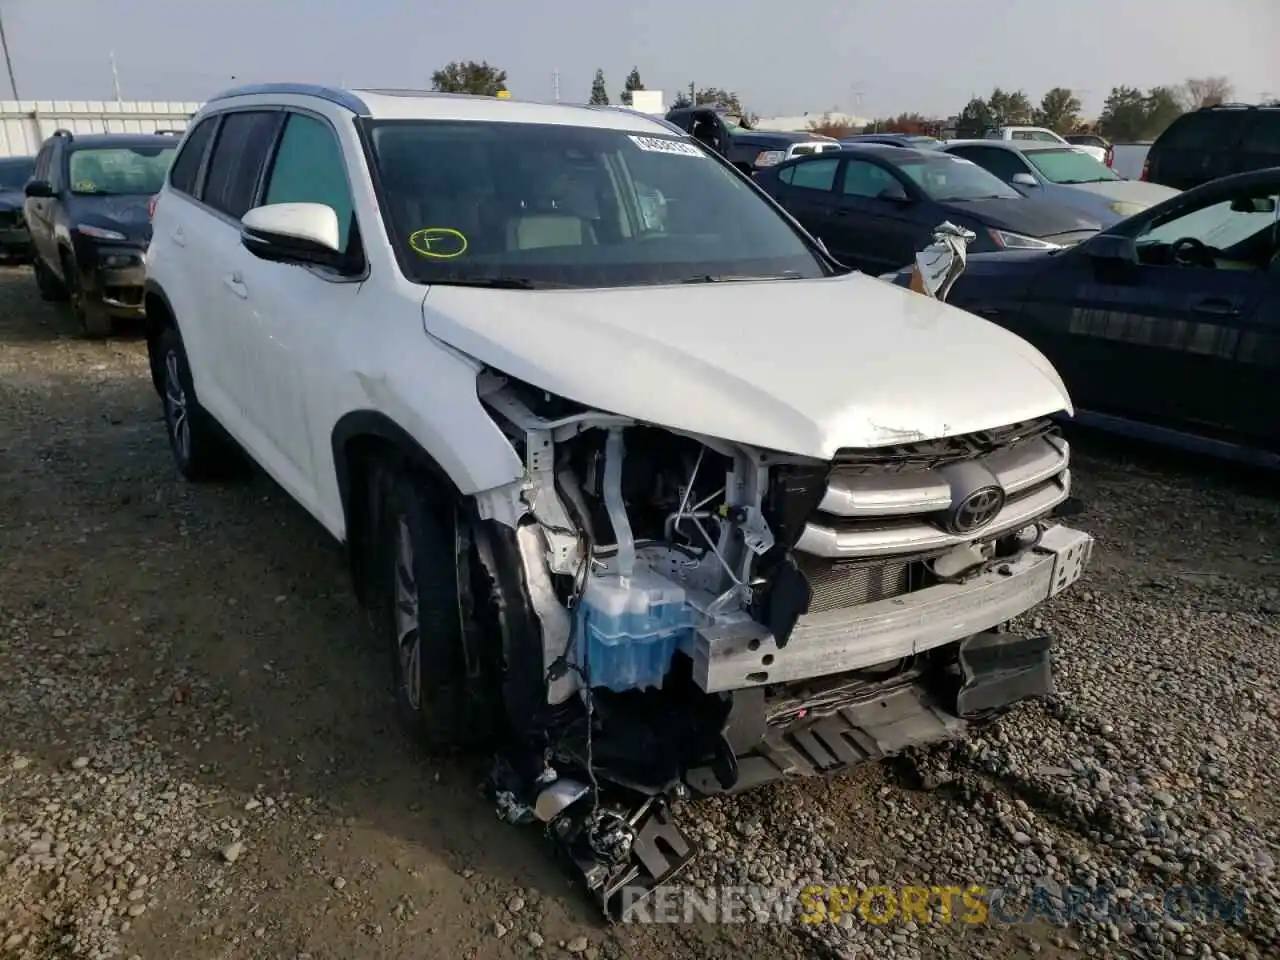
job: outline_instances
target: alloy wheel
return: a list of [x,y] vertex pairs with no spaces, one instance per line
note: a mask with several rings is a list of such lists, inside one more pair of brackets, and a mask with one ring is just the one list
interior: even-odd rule
[[171,435],[180,460],[185,463],[190,459],[191,435],[188,400],[179,373],[179,359],[175,351],[171,350],[165,355],[165,369],[164,392],[166,414],[169,420]]
[[402,686],[407,703],[416,711],[421,707],[421,653],[419,605],[413,540],[407,519],[399,517],[395,529],[395,593],[394,620]]

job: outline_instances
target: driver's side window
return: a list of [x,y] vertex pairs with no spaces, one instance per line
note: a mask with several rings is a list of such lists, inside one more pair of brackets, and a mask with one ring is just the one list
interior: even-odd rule
[[1269,195],[1237,195],[1218,202],[1151,223],[1134,238],[1140,250],[1170,249],[1175,256],[1161,259],[1169,262],[1176,260],[1229,269],[1266,268],[1277,254],[1277,207],[1280,197],[1274,192]]

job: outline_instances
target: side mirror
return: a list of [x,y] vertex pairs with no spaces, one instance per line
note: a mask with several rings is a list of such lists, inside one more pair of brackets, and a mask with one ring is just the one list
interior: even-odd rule
[[43,180],[31,180],[24,186],[24,195],[31,198],[51,198],[56,195],[50,182]]
[[1139,261],[1136,243],[1132,238],[1113,234],[1098,234],[1083,243],[1081,249],[1086,255],[1096,261],[1117,264],[1121,263],[1137,265]]
[[1023,172],[1012,175],[1011,182],[1013,185],[1034,188],[1038,187],[1039,183],[1034,176],[1028,173]]
[[345,260],[340,243],[340,230],[336,212],[328,205],[313,203],[278,203],[250,209],[242,218],[241,241],[244,247],[261,259],[274,262],[325,266],[341,268]]
[[911,199],[904,187],[900,184],[895,182],[881,190],[877,195],[877,199],[900,203],[910,203]]

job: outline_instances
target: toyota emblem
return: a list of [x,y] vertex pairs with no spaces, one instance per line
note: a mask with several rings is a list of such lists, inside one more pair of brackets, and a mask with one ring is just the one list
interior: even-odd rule
[[992,485],[982,487],[970,493],[962,500],[953,506],[946,516],[945,525],[948,531],[955,534],[965,534],[974,532],[982,528],[994,520],[1004,507],[1006,499],[1005,491],[1001,487]]

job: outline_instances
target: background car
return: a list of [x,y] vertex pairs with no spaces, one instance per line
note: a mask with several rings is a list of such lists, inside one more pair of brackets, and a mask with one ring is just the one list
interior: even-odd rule
[[1041,143],[1062,146],[1070,146],[1074,149],[1090,156],[1102,163],[1107,163],[1107,153],[1103,147],[1091,143],[1073,144],[1066,138],[1049,128],[1025,125],[1013,125],[988,130],[984,135],[984,139],[1024,144],[1029,143]]
[[809,232],[822,240],[837,260],[862,270],[878,273],[912,262],[916,253],[931,242],[935,228],[946,220],[977,234],[970,247],[973,251],[1011,249],[1053,249],[1074,244],[1096,233],[1100,224],[1065,208],[1024,197],[978,166],[937,151],[875,145],[847,147],[839,153],[797,159],[758,174],[755,181],[797,219]]
[[[1006,327],[1039,348],[1062,375],[1077,407],[1076,420],[1125,434],[1264,465],[1280,466],[1280,321],[1280,168],[1225,178],[1178,195],[1068,251],[971,257],[947,300]],[[907,286],[905,270],[894,281]]]
[[1148,151],[1141,176],[1144,181],[1182,189],[1188,189],[1231,174],[1280,166],[1280,102],[1258,105],[1229,104],[1203,108],[1183,115],[1176,120],[1157,138]]
[[0,259],[26,259],[30,254],[30,238],[23,217],[24,188],[34,169],[35,157],[0,158]]
[[86,335],[98,337],[110,334],[113,318],[140,318],[143,314],[144,256],[152,232],[147,202],[159,191],[180,139],[169,135],[133,134],[97,134],[76,136],[67,131],[58,131],[41,146],[32,179],[26,184],[24,212],[32,240],[35,277],[41,296],[48,300],[68,299]]
[[971,140],[950,142],[941,148],[944,152],[970,160],[990,172],[1025,196],[1039,198],[1072,208],[1107,227],[1172,197],[1178,190],[1155,184],[1126,180],[1095,159],[1068,145],[1008,141]]
[[[1075,134],[1067,135],[1063,138],[1067,143],[1077,147],[1089,147],[1099,149],[1103,152],[1101,159],[1106,166],[1114,169],[1115,159],[1114,145],[1106,139],[1096,134]],[[1097,156],[1090,151],[1092,155]]]
[[893,146],[909,147],[917,149],[935,149],[942,145],[942,141],[931,136],[921,135],[890,133],[873,133],[847,136],[839,139],[840,144],[848,146],[857,146],[869,144],[877,144]]

